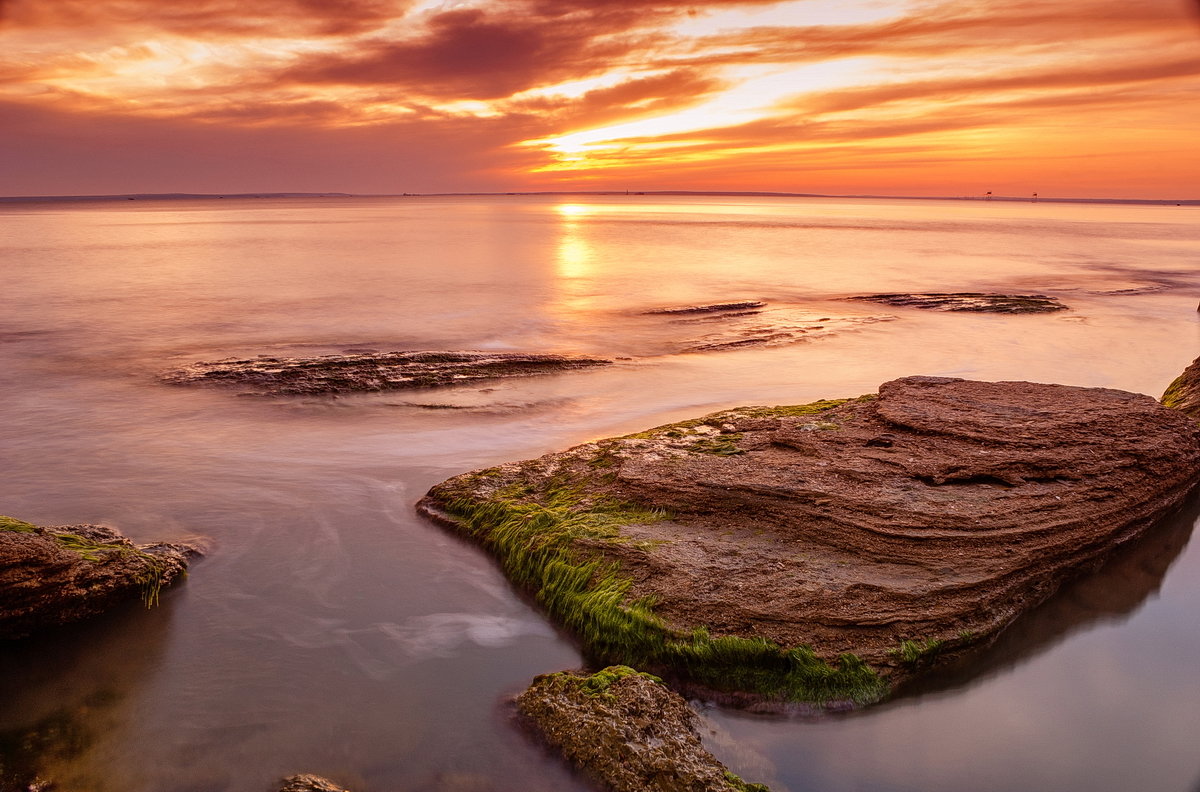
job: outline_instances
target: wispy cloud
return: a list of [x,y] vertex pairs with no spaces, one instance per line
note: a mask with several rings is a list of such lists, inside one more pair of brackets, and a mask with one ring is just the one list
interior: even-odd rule
[[[390,190],[416,190],[628,185],[892,192],[939,190],[969,180],[1034,178],[1050,169],[1070,189],[1092,189],[1096,181],[1138,191],[1183,189],[1200,175],[1200,159],[1180,144],[1200,123],[1200,2],[1152,0],[1137,4],[1112,0],[699,0],[493,0],[479,3],[426,0],[198,0],[168,4],[153,0],[0,0],[0,95],[11,123],[3,132],[10,145],[0,151],[0,192],[25,192],[53,177],[56,162],[75,162],[74,178],[89,167],[82,152],[95,152],[94,172],[132,146],[177,157],[179,179],[226,178],[246,189],[291,189],[302,173],[344,176],[315,189],[381,191],[382,173],[351,164],[361,156],[424,150]],[[45,153],[41,176],[3,162],[23,145]],[[123,172],[129,183],[159,167],[132,162]],[[251,155],[264,157],[251,186],[243,165]],[[1150,168],[1147,151],[1173,159],[1172,168]],[[203,175],[191,164],[200,150],[207,152]]]

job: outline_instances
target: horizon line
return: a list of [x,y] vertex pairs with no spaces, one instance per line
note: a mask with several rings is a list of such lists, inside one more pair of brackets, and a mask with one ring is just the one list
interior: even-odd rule
[[979,195],[931,196],[862,194],[827,194],[771,191],[701,190],[611,190],[478,191],[433,192],[417,193],[351,193],[332,191],[311,192],[285,191],[221,193],[136,193],[0,196],[1,203],[72,202],[135,200],[192,200],[310,198],[412,198],[435,197],[507,197],[573,195],[617,196],[707,196],[903,200],[940,200],[1021,203],[1085,203],[1194,206],[1200,204],[1200,199],[1156,198],[1094,198],[1063,196],[1046,196],[1035,193],[1025,196],[983,194]]

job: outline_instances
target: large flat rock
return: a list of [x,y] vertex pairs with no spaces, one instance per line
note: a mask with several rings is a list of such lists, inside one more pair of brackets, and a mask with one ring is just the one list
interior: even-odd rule
[[911,377],[883,384],[877,396],[794,407],[742,408],[461,476],[432,488],[420,510],[473,536],[497,556],[514,582],[534,592],[552,617],[574,632],[598,659],[625,663],[723,688],[794,699],[869,701],[945,654],[988,639],[1055,590],[1065,579],[1091,568],[1177,506],[1200,477],[1200,428],[1188,417],[1145,396],[1113,390],[1027,383]]
[[200,362],[162,374],[163,382],[181,385],[212,385],[234,389],[242,393],[275,396],[328,395],[464,385],[484,381],[543,375],[610,365],[610,360],[557,355],[462,351],[399,351],[395,352],[367,352],[299,357],[258,356],[253,358]]

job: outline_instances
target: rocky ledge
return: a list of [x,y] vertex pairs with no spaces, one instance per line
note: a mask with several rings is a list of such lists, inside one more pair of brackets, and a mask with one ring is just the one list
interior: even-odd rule
[[848,298],[854,300],[865,301],[900,307],[912,307],[930,310],[961,312],[1014,313],[1043,313],[1067,310],[1067,306],[1052,297],[1044,295],[1014,295],[966,292],[962,293],[898,293],[865,295]]
[[189,545],[175,544],[135,545],[112,528],[94,525],[40,527],[8,517],[0,517],[0,640],[21,638],[42,629],[68,623],[99,613],[121,601],[140,598],[148,605],[156,604],[161,590],[186,572],[187,557],[197,551]]
[[586,775],[615,792],[689,792],[696,789],[717,792],[770,792],[766,786],[743,782],[703,748],[696,726],[697,717],[680,695],[666,688],[659,679],[623,666],[613,666],[589,676],[581,673],[565,672],[537,676],[531,686],[517,698],[517,709],[532,729]]
[[712,690],[749,694],[745,703],[790,701],[867,703],[881,699],[893,685],[965,647],[991,638],[1023,612],[1044,600],[1068,577],[1092,567],[1179,504],[1200,477],[1200,427],[1191,418],[1142,395],[1113,390],[1027,383],[911,377],[884,383],[876,395],[790,407],[740,408],[464,475],[435,486],[418,506],[423,513],[472,537],[496,556],[512,582],[534,593],[549,615],[576,635],[593,660],[630,665]]
[[476,352],[411,351],[407,352],[369,352],[299,358],[261,356],[250,359],[201,362],[161,375],[166,383],[187,385],[206,384],[230,387],[249,393],[268,395],[314,395],[382,391],[467,384],[478,381],[533,376],[610,365],[610,360],[555,355]]

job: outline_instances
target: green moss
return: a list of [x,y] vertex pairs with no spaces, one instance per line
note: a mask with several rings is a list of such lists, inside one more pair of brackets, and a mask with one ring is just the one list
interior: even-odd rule
[[37,527],[32,524],[10,517],[0,515],[0,531],[4,531],[24,533],[33,533],[37,531]]
[[692,430],[702,426],[719,427],[723,424],[740,418],[794,417],[818,414],[851,401],[868,401],[876,398],[876,394],[868,394],[856,399],[843,399],[819,400],[808,404],[775,406],[751,406],[735,408],[706,415],[701,417],[663,425],[640,432],[622,436],[616,439],[652,439],[660,437],[683,438]]
[[616,564],[576,547],[576,540],[620,541],[620,527],[670,518],[666,512],[585,494],[587,479],[560,475],[538,493],[506,498],[503,488],[484,500],[457,492],[448,482],[432,492],[468,533],[495,554],[510,580],[532,592],[548,613],[579,638],[587,652],[602,662],[671,671],[717,689],[751,691],[765,696],[818,703],[835,700],[876,701],[886,693],[886,683],[855,655],[842,655],[832,667],[806,647],[785,648],[761,638],[711,637],[703,628],[686,634],[673,629],[654,613],[652,600],[630,598],[631,580]]
[[689,451],[720,456],[731,456],[745,453],[735,444],[742,436],[739,432],[714,436],[702,436],[689,446]]
[[820,413],[849,402],[871,400],[875,398],[875,394],[869,394],[855,399],[843,399],[821,400],[807,404],[799,405],[765,406],[754,406],[738,408],[727,412],[737,416],[756,418],[771,417],[800,417]]
[[770,792],[769,787],[763,784],[751,783],[746,782],[735,774],[729,771],[724,771],[725,779],[728,783],[734,792]]
[[627,666],[617,665],[605,668],[587,677],[573,677],[584,693],[593,697],[608,695],[607,691],[612,684],[623,678],[631,676],[643,676],[656,683],[662,684],[661,679],[653,675],[638,671]]
[[1182,406],[1186,391],[1184,375],[1179,375],[1167,388],[1160,399],[1160,403],[1169,408],[1178,409]]
[[903,663],[914,667],[931,660],[941,651],[943,644],[942,640],[932,639],[921,640],[903,640],[898,647],[891,652]]

